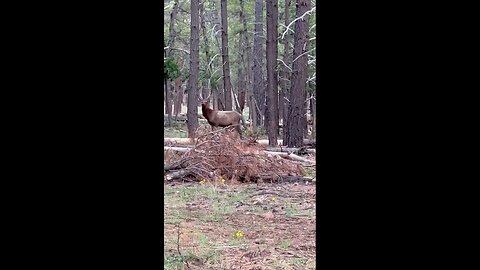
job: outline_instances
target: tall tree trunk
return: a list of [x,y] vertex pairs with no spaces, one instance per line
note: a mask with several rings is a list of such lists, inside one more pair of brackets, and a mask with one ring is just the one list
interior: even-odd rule
[[178,114],[182,113],[181,112],[181,108],[183,99],[183,96],[182,81],[180,77],[175,80],[176,96],[175,95],[174,109],[175,121],[177,118]]
[[170,85],[169,81],[166,76],[164,79],[165,87],[165,112],[167,115],[167,127],[173,126],[172,125],[172,110],[170,110],[170,98],[171,100],[170,93]]
[[195,132],[198,126],[198,108],[197,101],[198,99],[197,86],[199,67],[199,0],[191,0],[191,27],[190,50],[190,71],[188,92],[187,115],[187,120],[188,134],[189,138],[195,138],[196,135]]
[[172,101],[172,87],[171,80],[166,80],[166,84],[165,103],[165,108],[167,116],[167,126],[169,126],[170,128],[172,121],[172,105],[171,107]]
[[[225,110],[225,92],[224,87],[220,87],[218,86],[223,85],[223,80],[221,79],[220,78],[221,82],[217,81],[213,82],[211,82],[212,92],[213,90],[216,94],[216,100],[215,98],[214,104],[216,103],[217,108],[214,107],[215,109],[220,110]],[[222,22],[221,15],[217,12],[221,9],[217,9],[217,4],[216,0],[211,2],[214,12],[212,15],[213,16],[212,21],[214,22],[213,31],[216,33],[219,31],[216,29],[222,27],[217,25],[222,25]],[[222,47],[219,40],[218,34],[214,34],[214,39],[217,46],[218,51],[221,53],[222,49]],[[211,68],[212,72],[216,69],[212,66]]]
[[[174,27],[176,18],[178,11],[178,0],[174,0],[174,5],[172,11],[170,15],[169,30],[169,41],[168,43],[169,49],[167,49],[167,57],[172,58],[174,57],[172,49],[174,45],[176,36],[175,33]],[[172,85],[172,78],[170,78],[170,79],[167,83],[165,99],[165,103],[167,114],[168,120],[166,125],[171,126],[173,98],[173,94],[174,88]]]
[[315,123],[316,119],[315,114],[316,113],[315,106],[315,93],[312,91],[310,95],[310,119],[311,119],[310,123],[312,127],[311,128],[311,139],[314,139],[315,137]]
[[221,9],[222,31],[222,48],[223,70],[223,76],[225,99],[225,110],[232,110],[232,88],[230,78],[229,56],[228,55],[228,39],[227,4],[227,0],[221,0]]
[[[303,147],[303,137],[305,123],[306,93],[307,67],[307,55],[305,53],[307,49],[308,37],[308,15],[306,15],[304,20],[297,20],[295,23],[295,36],[294,47],[292,81],[290,93],[290,101],[288,109],[287,124],[287,129],[286,136],[283,142],[289,147]],[[310,4],[310,0],[297,0],[296,17],[299,17],[309,10]]]
[[245,0],[240,0],[240,19],[243,26],[242,32],[240,34],[240,45],[239,50],[240,54],[239,73],[239,89],[239,100],[240,110],[242,114],[245,106],[246,98],[249,86],[249,51],[248,32],[244,6],[245,4]]
[[[284,38],[284,47],[283,62],[286,64],[282,66],[282,75],[280,81],[282,86],[281,93],[279,97],[279,108],[280,116],[282,117],[283,135],[282,137],[285,138],[286,127],[288,104],[287,100],[289,96],[290,76],[290,71],[285,65],[290,66],[289,47],[289,38],[291,34],[287,33]],[[289,25],[290,21],[289,16],[289,12],[291,0],[286,0],[285,5],[284,14],[285,26]]]
[[213,109],[216,110],[220,110],[218,106],[218,98],[219,100],[218,93],[218,89],[216,87],[212,87],[212,97]]
[[[237,95],[238,103],[238,112],[243,114],[243,110],[245,105],[245,103],[246,83],[245,76],[244,68],[244,51],[241,49],[239,49],[239,57],[238,72],[237,87],[238,97]],[[239,38],[239,45],[238,43],[239,48],[243,48],[243,38]]]
[[[242,65],[240,64],[238,68],[238,76],[237,85],[239,108],[239,112],[242,113],[244,108],[245,98],[245,90],[246,84],[244,80],[244,73]],[[242,56],[239,57],[242,58]]]
[[253,119],[253,127],[256,128],[262,125],[265,97],[265,85],[262,66],[263,66],[264,53],[263,52],[263,0],[256,0],[255,5],[255,15],[254,38],[254,43],[252,55],[253,65],[253,88],[255,100],[254,108],[256,111],[256,118]]
[[[199,7],[200,13],[200,24],[202,31],[203,39],[204,43],[203,47],[205,52],[207,66],[206,64],[206,75],[209,79],[212,71],[210,64],[211,57],[209,51],[210,53],[208,38],[205,23],[205,1],[202,1],[202,2]],[[205,98],[211,93],[211,84],[207,82],[209,81],[207,80],[203,80],[202,96]]]
[[[164,100],[165,104],[164,113],[167,113],[167,126],[171,126],[171,114],[169,111],[170,106],[169,105],[169,87],[167,75],[169,73],[165,73],[165,70],[164,72]],[[166,59],[168,55],[166,50],[164,49],[164,55],[165,59]],[[164,48],[165,48],[165,42],[164,44]]]
[[278,31],[278,0],[267,0],[266,8],[267,12],[267,32],[266,51],[267,85],[267,107],[268,123],[265,124],[268,132],[269,146],[277,146],[278,130],[278,74],[276,69],[277,65],[278,51],[278,45],[277,41]]
[[312,132],[311,137],[312,135],[312,139],[315,138],[316,134],[316,96],[314,91],[312,94],[312,96],[313,96],[311,105],[312,109]]
[[255,104],[255,98],[253,94],[253,92],[249,97],[249,119],[253,126],[254,120],[255,118],[256,120],[256,112],[257,112]]

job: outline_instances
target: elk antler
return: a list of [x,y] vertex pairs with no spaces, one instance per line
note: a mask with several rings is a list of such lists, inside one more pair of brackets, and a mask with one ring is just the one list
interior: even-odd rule
[[199,93],[199,101],[202,102],[208,101],[211,95],[210,93],[206,98],[205,97],[204,99],[201,93]]

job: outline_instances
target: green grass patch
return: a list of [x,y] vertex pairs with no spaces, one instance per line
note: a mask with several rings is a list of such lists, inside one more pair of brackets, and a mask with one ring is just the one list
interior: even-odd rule
[[286,250],[287,249],[290,247],[291,243],[290,241],[286,239],[282,239],[279,244],[279,245],[281,248]]

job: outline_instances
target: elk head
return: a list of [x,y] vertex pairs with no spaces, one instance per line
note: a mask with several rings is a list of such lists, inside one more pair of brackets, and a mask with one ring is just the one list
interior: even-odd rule
[[208,107],[209,105],[209,99],[211,95],[211,94],[209,95],[205,98],[204,99],[202,95],[200,92],[198,100],[199,102],[202,106],[202,108],[204,107]]

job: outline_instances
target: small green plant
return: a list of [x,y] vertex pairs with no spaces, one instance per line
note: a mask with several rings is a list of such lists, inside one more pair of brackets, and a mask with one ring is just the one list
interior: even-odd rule
[[305,266],[305,265],[307,261],[305,258],[293,258],[289,261],[294,265],[300,267]]
[[291,244],[289,240],[283,239],[279,242],[281,243],[279,244],[282,249],[287,249],[289,248]]
[[241,238],[234,237],[236,238],[232,239],[231,239],[227,241],[227,245],[233,247],[239,247],[243,245],[244,244],[244,240]]
[[286,206],[288,207],[285,207],[285,215],[288,217],[293,217],[297,215],[298,215],[299,211],[299,210],[290,206]]
[[304,168],[306,175],[304,175],[310,177],[314,177],[316,176],[316,172],[314,167],[304,167]]

